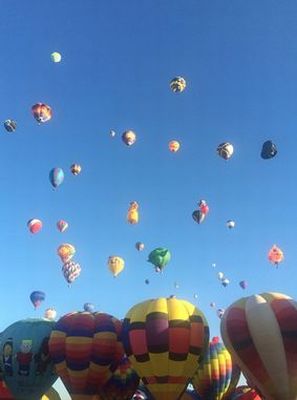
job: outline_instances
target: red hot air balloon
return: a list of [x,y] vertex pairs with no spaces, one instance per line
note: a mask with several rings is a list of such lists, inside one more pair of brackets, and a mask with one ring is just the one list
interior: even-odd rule
[[121,322],[113,316],[104,313],[74,312],[66,315],[59,319],[50,337],[49,344],[49,351],[55,365],[57,374],[59,375],[71,396],[72,400],[90,399],[97,394],[112,376],[124,354],[123,348],[120,338],[122,326]]
[[268,258],[271,263],[273,263],[277,268],[278,266],[278,264],[283,261],[284,257],[283,251],[275,245],[273,245],[273,247],[269,250],[268,254]]
[[297,302],[284,294],[276,293],[263,293],[240,299],[234,303],[226,310],[221,323],[221,332],[225,345],[249,382],[260,391],[265,399],[282,400],[292,400],[297,398],[297,365],[296,361],[297,351],[297,337],[295,333],[297,329]]
[[34,218],[35,219],[31,219],[27,222],[27,226],[31,233],[34,234],[38,233],[42,228],[42,221],[38,219]]

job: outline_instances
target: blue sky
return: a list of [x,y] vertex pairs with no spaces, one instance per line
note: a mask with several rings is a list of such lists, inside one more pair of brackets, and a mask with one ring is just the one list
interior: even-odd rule
[[[21,0],[11,0],[1,4],[0,45],[1,54],[0,93],[0,119],[14,118],[18,125],[16,132],[9,135],[3,127],[0,137],[0,179],[1,183],[0,234],[0,263],[2,270],[0,297],[3,307],[0,326],[1,331],[18,319],[43,315],[45,308],[54,307],[60,316],[70,311],[80,310],[86,301],[94,303],[97,309],[122,319],[131,306],[144,299],[175,294],[196,304],[206,314],[213,337],[219,334],[219,320],[209,302],[224,308],[242,296],[267,291],[276,291],[295,296],[297,251],[296,242],[296,168],[297,84],[296,75],[297,53],[297,4],[294,0],[228,1],[128,0],[124,2],[112,0],[98,2],[94,0],[41,2],[31,0],[30,7]],[[63,242],[71,242],[77,249],[75,259],[82,267],[81,275],[69,289],[64,279],[56,249]],[[170,248],[172,259],[161,276],[146,261],[150,251],[159,246]],[[40,127],[31,115],[31,106],[38,102],[48,103],[53,109],[53,119]],[[126,268],[115,280],[107,269],[107,257],[114,254],[125,258]],[[209,203],[210,212],[203,224],[196,225],[190,216],[201,198]],[[277,270],[267,261],[267,251],[275,243],[283,249],[286,258]],[[276,143],[279,151],[275,158],[265,161],[260,158],[261,145],[267,138]],[[65,173],[64,183],[54,192],[47,176],[53,167],[62,167]],[[126,223],[128,204],[134,200],[140,204],[140,223],[134,227]],[[223,141],[230,141],[235,147],[234,156],[227,162],[217,156],[216,147]],[[187,89],[179,95],[170,91],[169,82],[177,74],[187,79]],[[46,301],[35,312],[28,296],[34,290],[46,291]],[[137,132],[137,142],[130,149],[121,142],[121,135],[127,128]],[[40,218],[44,225],[42,231],[34,236],[29,233],[26,224],[30,218]],[[170,139],[178,139],[182,146],[177,154],[170,153],[167,146]],[[61,234],[55,227],[58,219],[68,220],[69,230]],[[222,287],[216,276],[222,270],[231,282],[227,288]],[[82,172],[77,178],[70,174],[70,165],[75,162],[81,164]],[[58,50],[62,55],[62,63],[51,63],[50,54]],[[138,253],[134,246],[137,241],[145,242],[145,250]],[[228,219],[235,219],[236,227],[229,231],[225,224]],[[244,292],[237,283],[246,278],[249,286]],[[117,132],[114,138],[109,137],[110,128]]]

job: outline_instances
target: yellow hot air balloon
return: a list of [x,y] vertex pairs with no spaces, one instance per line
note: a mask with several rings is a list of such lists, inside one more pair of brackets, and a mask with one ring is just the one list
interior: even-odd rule
[[52,53],[51,54],[51,59],[54,63],[58,63],[61,62],[62,57],[60,53],[58,52],[54,52]]
[[110,256],[108,259],[108,265],[109,269],[112,273],[114,277],[116,277],[121,273],[124,268],[125,264],[124,259],[118,256]]
[[130,204],[127,215],[127,219],[130,224],[137,224],[139,220],[139,214],[138,210],[139,206],[137,202],[135,201],[131,201]]
[[76,253],[76,249],[75,248],[72,244],[66,243],[64,243],[58,247],[57,252],[63,263],[66,263],[71,260],[75,253]]
[[208,325],[203,313],[188,301],[180,300],[174,297],[147,300],[134,306],[128,311],[123,324],[123,344],[134,369],[153,396],[155,400],[176,400],[180,396],[198,367],[202,355],[208,346],[209,332]]

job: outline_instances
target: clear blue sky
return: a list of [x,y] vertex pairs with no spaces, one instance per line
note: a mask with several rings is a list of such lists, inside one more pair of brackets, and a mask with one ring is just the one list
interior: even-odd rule
[[[0,233],[0,263],[2,270],[0,298],[2,303],[1,330],[18,319],[43,315],[45,308],[55,307],[60,317],[68,311],[80,310],[86,301],[94,303],[98,309],[122,319],[132,305],[145,299],[174,294],[197,304],[204,312],[209,322],[212,336],[219,334],[219,320],[209,302],[225,308],[241,296],[266,291],[279,291],[295,297],[296,287],[296,231],[297,65],[297,3],[292,0],[231,1],[165,0],[107,0],[65,0],[49,2],[10,0],[1,2],[0,45],[1,54],[0,77],[0,120],[11,118],[18,122],[17,132],[9,135],[3,127],[0,139],[0,180],[1,184]],[[77,250],[75,258],[82,266],[82,274],[69,289],[64,279],[56,249],[63,242],[73,243]],[[162,275],[158,275],[146,260],[149,252],[160,245],[169,248],[173,257]],[[53,107],[53,119],[40,127],[31,115],[31,105],[43,101]],[[115,280],[107,269],[107,257],[114,254],[123,256],[127,267]],[[210,212],[203,224],[197,226],[190,216],[200,198],[209,203]],[[267,252],[275,242],[285,253],[285,261],[276,269],[267,261]],[[260,158],[261,145],[269,138],[275,142],[280,153],[273,159],[265,161]],[[65,173],[64,183],[54,192],[47,176],[52,167],[62,167]],[[126,212],[132,199],[140,204],[140,222],[136,227],[126,223]],[[230,141],[235,147],[234,156],[227,162],[217,156],[215,147],[223,141]],[[169,82],[176,75],[185,76],[188,86],[179,96],[170,91]],[[34,290],[43,290],[47,297],[40,309],[34,311],[28,295]],[[121,142],[121,133],[132,128],[137,134],[137,142],[130,149]],[[40,218],[44,225],[42,232],[32,236],[25,225],[30,218]],[[168,151],[167,142],[172,139],[181,141],[181,150],[174,155]],[[69,230],[62,234],[57,231],[55,223],[61,218],[69,221]],[[222,287],[216,276],[222,270],[232,283],[226,288]],[[82,172],[77,178],[70,174],[70,165],[75,162],[81,164]],[[63,56],[61,64],[51,63],[50,54],[58,50]],[[137,240],[145,243],[145,251],[138,253],[134,246]],[[228,230],[225,224],[228,219],[236,220],[236,229]],[[250,286],[244,292],[237,283],[245,278]],[[117,132],[115,139],[109,136],[110,128]],[[179,289],[175,289],[174,282],[179,282]]]

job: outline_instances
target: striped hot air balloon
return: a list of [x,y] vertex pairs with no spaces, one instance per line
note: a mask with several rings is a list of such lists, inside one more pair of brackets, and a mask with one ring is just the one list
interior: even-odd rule
[[297,302],[284,294],[276,293],[264,293],[240,299],[234,303],[226,310],[221,323],[221,331],[223,340],[228,350],[246,377],[262,394],[268,400],[295,400],[297,396],[297,365],[296,361],[297,351]]
[[228,388],[231,381],[232,371],[232,363],[231,356],[223,344],[214,338],[209,344],[208,350],[204,355],[203,360],[195,374],[192,380],[193,385],[200,396],[205,400],[221,400]]
[[60,377],[71,396],[72,400],[90,399],[91,400],[108,381],[117,367],[124,354],[123,348],[120,338],[122,326],[121,322],[113,316],[104,313],[72,312],[59,319],[50,337],[49,344],[49,350],[56,367],[56,371]]
[[123,341],[126,353],[131,361],[132,365],[149,391],[153,395],[155,400],[175,400],[180,396],[197,368],[197,363],[208,345],[209,333],[208,325],[203,313],[192,304],[184,300],[180,300],[175,297],[154,299],[145,301],[132,307],[125,317],[123,327]]

